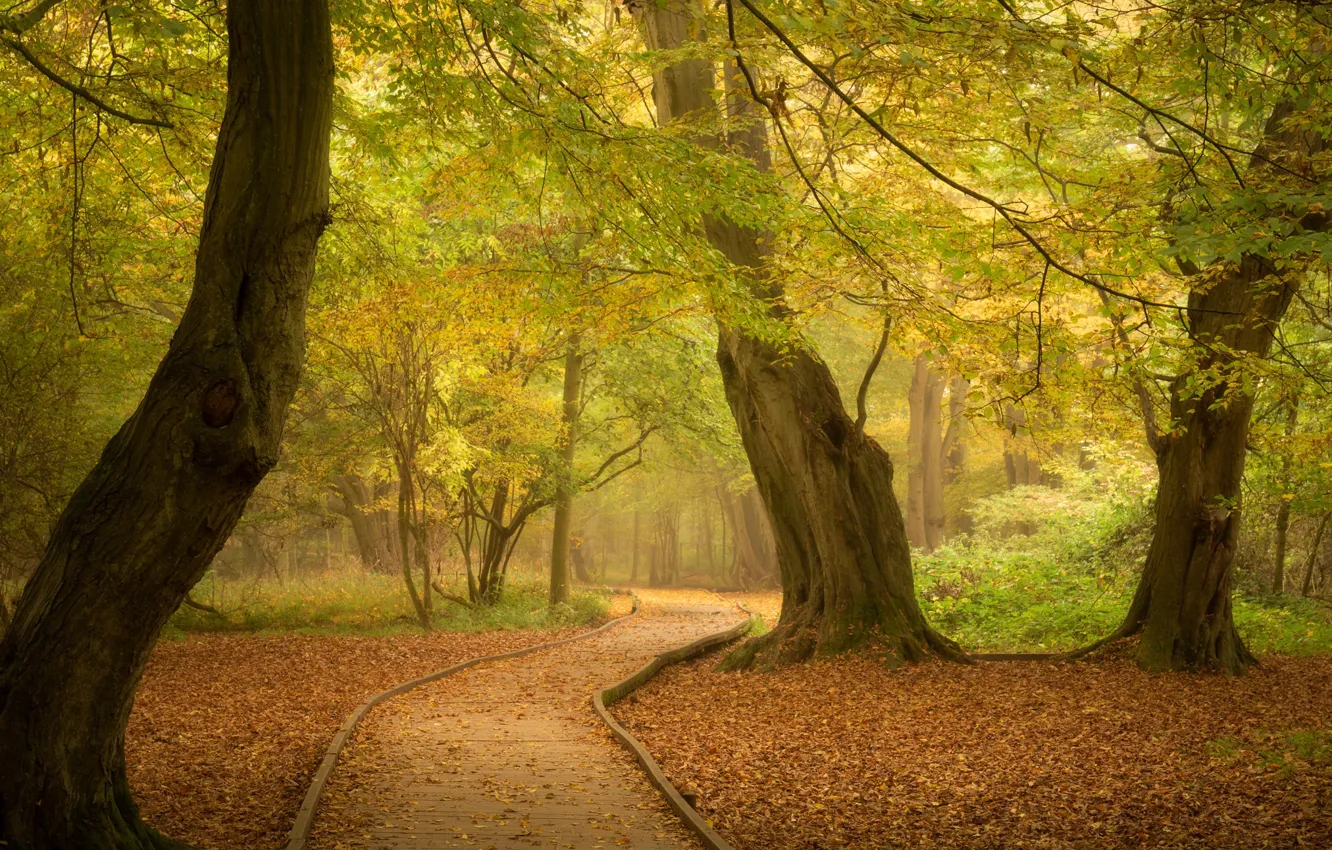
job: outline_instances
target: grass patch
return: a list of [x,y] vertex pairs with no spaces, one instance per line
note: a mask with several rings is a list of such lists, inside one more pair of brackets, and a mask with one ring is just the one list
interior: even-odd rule
[[[224,632],[385,635],[421,631],[400,577],[349,570],[284,581],[271,578],[243,581],[227,581],[210,574],[192,591],[193,598],[220,610],[222,617],[183,605],[172,617],[164,637],[170,639],[188,633]],[[609,616],[609,593],[603,590],[575,590],[568,604],[547,606],[547,585],[538,581],[510,582],[499,605],[471,609],[434,597],[434,627],[441,631],[464,632],[527,629],[553,630],[602,620]],[[452,589],[465,597],[465,589]]]
[[1215,759],[1228,762],[1247,762],[1283,776],[1307,771],[1326,771],[1332,769],[1332,731],[1313,729],[1280,732],[1256,731],[1244,738],[1229,736],[1207,742],[1208,754]]

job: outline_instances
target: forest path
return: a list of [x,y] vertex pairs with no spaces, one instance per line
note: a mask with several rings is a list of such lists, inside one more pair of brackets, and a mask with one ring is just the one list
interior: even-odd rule
[[641,614],[592,637],[516,659],[484,664],[409,692],[374,710],[363,722],[327,788],[309,845],[315,848],[478,848],[482,850],[547,847],[593,850],[597,848],[694,848],[700,845],[671,812],[628,753],[606,731],[592,710],[591,695],[642,668],[656,655],[745,620],[738,608],[705,591],[641,591]]

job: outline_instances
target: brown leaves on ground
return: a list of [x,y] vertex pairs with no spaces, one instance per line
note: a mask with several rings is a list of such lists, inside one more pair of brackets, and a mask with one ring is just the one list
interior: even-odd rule
[[677,785],[699,790],[701,809],[739,850],[780,850],[784,848],[1207,848],[1332,848],[1332,767],[1328,753],[1274,755],[1294,731],[1332,729],[1332,658],[1269,658],[1245,677],[1147,675],[1120,659],[1078,664],[1008,663],[969,667],[936,663],[889,671],[873,657],[849,656],[764,674],[714,673],[716,658],[671,668],[614,711],[651,750]]
[[283,847],[310,779],[333,735],[353,709],[377,692],[476,656],[502,653],[582,632],[588,627],[574,627],[557,632],[523,631],[381,637],[285,636],[202,636],[157,646],[141,684],[127,731],[126,750],[130,782],[145,819],[167,834],[206,849]]

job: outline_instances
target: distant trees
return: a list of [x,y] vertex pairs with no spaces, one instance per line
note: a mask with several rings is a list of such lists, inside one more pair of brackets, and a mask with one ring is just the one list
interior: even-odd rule
[[[933,367],[925,354],[915,357],[913,376],[909,394],[908,474],[907,493],[907,534],[911,544],[927,553],[932,552],[943,540],[945,522],[944,505],[944,486],[960,475],[966,456],[964,433],[968,381],[962,376],[948,377]],[[943,411],[945,390],[947,394],[947,418],[944,426]]]

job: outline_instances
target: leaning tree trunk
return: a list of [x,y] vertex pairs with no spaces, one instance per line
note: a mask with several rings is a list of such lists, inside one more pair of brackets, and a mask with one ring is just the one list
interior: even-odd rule
[[[893,468],[886,452],[848,417],[828,367],[804,346],[782,350],[738,328],[721,326],[717,355],[726,394],[755,478],[770,515],[782,578],[784,603],[780,623],[768,634],[750,641],[727,660],[730,667],[771,666],[878,640],[895,659],[918,659],[932,652],[960,658],[962,652],[927,626],[916,599],[904,523],[891,487]],[[707,59],[685,59],[654,73],[653,95],[660,123],[705,116],[713,106],[713,66]],[[764,272],[767,250],[765,235],[724,219],[708,218],[703,221],[708,238],[750,282],[757,296],[773,301],[776,318],[785,318],[780,289]],[[672,50],[703,40],[701,8],[695,0],[632,3],[650,50]],[[757,117],[733,59],[725,65],[727,112],[745,125],[728,138],[732,148],[749,156],[759,170],[771,171],[764,124]],[[716,145],[715,138],[700,138],[699,144]]]
[[180,846],[142,823],[126,782],[123,739],[136,687],[159,632],[231,533],[251,492],[276,461],[288,405],[297,385],[303,358],[305,309],[318,239],[328,220],[328,155],[333,83],[333,56],[327,0],[230,0],[226,13],[230,37],[227,111],[220,129],[206,200],[191,300],[143,399],[73,495],[24,594],[0,649],[0,840],[15,848],[92,850]]
[[[1156,454],[1159,473],[1153,538],[1140,582],[1124,622],[1107,640],[1141,634],[1136,658],[1146,670],[1219,670],[1236,674],[1255,661],[1235,630],[1231,605],[1234,557],[1240,528],[1240,497],[1253,399],[1236,371],[1242,359],[1264,359],[1298,286],[1298,275],[1283,271],[1267,256],[1245,253],[1238,262],[1220,261],[1205,269],[1186,268],[1197,280],[1188,297],[1187,331],[1203,352],[1192,374],[1219,376],[1200,393],[1190,387],[1186,374],[1171,385],[1172,431],[1160,434],[1149,421],[1147,434]],[[1250,163],[1250,173],[1264,180],[1283,180],[1267,162],[1277,161],[1285,172],[1315,177],[1308,158],[1326,147],[1323,137],[1286,120],[1297,113],[1292,102],[1277,105],[1267,123],[1263,141]],[[1328,229],[1328,215],[1319,208],[1291,221],[1294,236]]]

